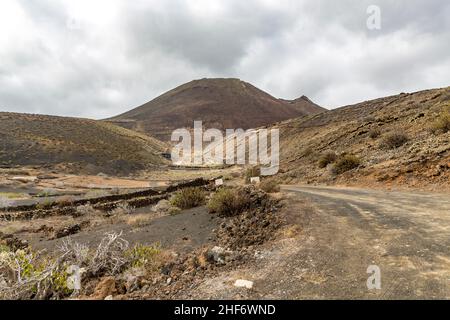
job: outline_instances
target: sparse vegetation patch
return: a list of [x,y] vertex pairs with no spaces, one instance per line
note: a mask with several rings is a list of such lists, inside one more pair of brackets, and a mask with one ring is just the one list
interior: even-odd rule
[[356,168],[361,164],[361,160],[356,156],[352,155],[342,155],[337,161],[334,165],[333,169],[336,174],[341,174]]
[[135,208],[131,206],[126,202],[123,202],[119,204],[110,212],[110,215],[116,215],[127,214],[131,214],[135,209]]
[[215,213],[221,216],[233,216],[238,214],[250,207],[251,200],[248,194],[244,192],[242,192],[238,189],[222,188],[215,193],[211,198],[208,204],[208,208],[210,212]]
[[327,152],[321,156],[318,162],[319,168],[324,168],[333,163],[337,160],[338,157],[337,156],[335,152],[330,151],[328,152]]
[[431,132],[435,134],[446,133],[450,131],[450,107],[447,107],[445,110],[440,113],[438,117],[435,121],[431,126]]
[[384,150],[395,149],[400,147],[406,143],[407,141],[408,143],[409,138],[406,134],[399,132],[391,132],[393,133],[389,133],[383,137],[380,143],[380,148]]
[[174,194],[170,201],[172,205],[184,210],[184,209],[188,209],[204,205],[206,201],[206,193],[202,188],[198,187],[193,187],[189,188],[185,188],[178,191]]
[[369,137],[372,139],[377,139],[381,134],[381,130],[378,128],[374,128],[369,131]]
[[71,266],[76,266],[83,269],[81,275],[83,283],[106,276],[115,276],[133,268],[143,268],[147,273],[157,271],[164,260],[159,258],[162,252],[159,245],[148,246],[139,244],[130,249],[128,242],[123,238],[121,233],[109,233],[103,238],[98,246],[93,251],[87,246],[68,239],[61,244],[59,256],[55,259],[45,256],[40,252],[35,252],[28,248],[12,251],[7,248],[0,250],[0,299],[62,299],[78,294],[70,284]]
[[280,191],[280,187],[276,180],[272,179],[265,179],[259,184],[260,189],[267,193],[276,193]]

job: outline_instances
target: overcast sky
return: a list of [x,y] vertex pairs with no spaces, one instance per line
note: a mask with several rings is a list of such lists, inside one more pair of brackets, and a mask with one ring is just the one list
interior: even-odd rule
[[[129,110],[184,82],[205,77],[234,77],[247,81],[277,97],[291,99],[306,95],[319,104],[330,108],[388,95],[450,85],[450,0],[338,0],[291,0],[194,0],[190,1],[170,0],[0,0],[0,111],[6,111],[103,118]],[[368,30],[366,23],[368,18],[367,7],[373,4],[381,8],[381,30]]]

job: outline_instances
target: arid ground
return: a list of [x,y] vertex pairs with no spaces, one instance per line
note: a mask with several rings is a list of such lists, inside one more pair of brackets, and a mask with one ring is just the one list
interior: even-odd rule
[[[260,218],[249,218],[244,214],[236,217],[221,217],[210,212],[204,205],[170,214],[166,208],[158,208],[168,189],[176,183],[168,179],[164,182],[147,180],[119,179],[108,177],[54,177],[55,181],[64,181],[79,193],[76,199],[108,197],[108,192],[119,199],[123,196],[130,203],[141,203],[130,212],[118,211],[114,213],[114,200],[99,201],[94,210],[79,214],[57,208],[30,208],[7,212],[0,223],[0,232],[4,243],[13,246],[27,246],[51,256],[57,255],[62,245],[68,240],[95,248],[109,232],[119,234],[131,245],[157,245],[169,256],[162,265],[162,271],[150,276],[138,273],[134,275],[105,275],[86,283],[87,288],[79,298],[100,299],[171,299],[176,298],[199,299],[402,299],[433,299],[450,298],[450,228],[450,201],[447,194],[413,191],[383,191],[357,188],[284,185],[279,192],[264,196],[273,199],[275,207],[271,205],[265,207],[272,220],[261,229]],[[368,290],[366,283],[369,276],[366,269],[371,265],[377,265],[381,271],[382,286],[380,290]],[[245,183],[236,168],[226,171],[203,172],[203,174],[229,175],[226,184],[232,189]],[[150,196],[126,197],[133,190],[148,190],[151,186],[160,193]],[[253,282],[252,289],[235,287],[235,281],[240,279]],[[99,192],[85,191],[97,184],[112,187]],[[225,250],[217,256],[213,254],[218,248]],[[38,203],[27,199],[23,204]],[[57,201],[67,201],[67,197],[57,198]],[[256,194],[264,192],[253,187]],[[89,186],[83,183],[84,178],[90,182]],[[177,173],[166,173],[166,178]]]

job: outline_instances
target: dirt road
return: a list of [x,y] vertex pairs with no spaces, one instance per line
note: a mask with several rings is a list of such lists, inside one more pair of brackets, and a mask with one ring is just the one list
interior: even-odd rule
[[[253,266],[206,281],[198,290],[200,296],[217,298],[294,299],[450,299],[450,194],[389,192],[348,188],[296,186],[283,186],[290,200],[286,209],[288,218],[300,231],[296,236],[276,242],[261,252]],[[381,289],[367,290],[367,268],[371,265],[377,265],[381,271]],[[233,288],[232,283],[236,279],[246,279],[254,281],[254,289],[246,290]]]

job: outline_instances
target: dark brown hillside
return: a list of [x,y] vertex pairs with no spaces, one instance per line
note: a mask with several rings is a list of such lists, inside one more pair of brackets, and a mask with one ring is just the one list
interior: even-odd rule
[[297,108],[299,111],[304,112],[309,115],[315,114],[323,112],[328,111],[328,110],[318,105],[311,101],[308,97],[304,96],[301,96],[301,97],[294,100],[290,100],[280,99],[281,101]]
[[[441,89],[429,90],[414,93],[397,95],[364,102],[315,115],[287,121],[277,125],[280,129],[281,178],[285,182],[349,184],[373,186],[378,184],[386,188],[397,185],[416,187],[436,187],[440,189],[450,187],[450,87]],[[345,155],[355,156],[360,162],[356,168],[340,167],[344,162],[339,163],[340,159],[348,159]],[[340,169],[352,169],[344,173],[339,173]],[[335,160],[330,155],[335,153]],[[325,160],[331,158],[330,163]]]
[[204,79],[193,81],[180,86],[135,109],[108,120],[118,125],[154,136],[162,140],[169,140],[171,132],[175,129],[184,127],[192,128],[194,120],[201,120],[206,128],[217,128],[222,130],[229,128],[240,128],[247,129],[266,125],[284,120],[306,115],[317,112],[316,105],[309,101],[302,100],[302,105],[287,103],[275,98],[250,84],[237,79]]
[[12,113],[0,113],[0,165],[5,166],[30,165],[58,165],[72,169],[76,171],[97,173],[101,172],[115,174],[125,174],[137,170],[163,164],[164,161],[160,155],[165,149],[165,145],[157,140],[111,124],[99,121],[73,118]]

